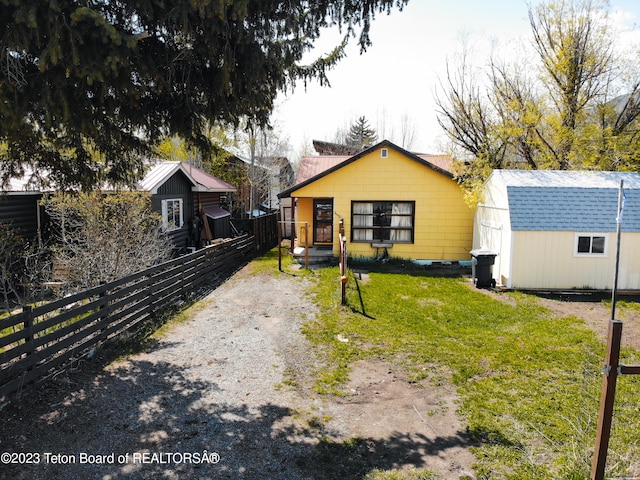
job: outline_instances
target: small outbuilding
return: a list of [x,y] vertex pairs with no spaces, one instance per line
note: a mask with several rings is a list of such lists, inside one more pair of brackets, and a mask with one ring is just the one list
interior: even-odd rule
[[621,180],[624,186],[624,206],[621,224],[620,262],[618,289],[631,291],[640,290],[640,185],[640,174],[632,172],[494,170],[485,183],[474,221],[473,249],[489,249],[497,254],[493,268],[493,277],[499,286],[510,289],[557,290],[611,290],[613,286],[617,245],[617,211]]
[[222,200],[227,194],[235,192],[236,188],[196,167],[187,163],[168,161],[160,161],[151,165],[144,178],[139,183],[139,190],[149,192],[153,209],[161,213],[165,230],[167,231],[177,250],[195,248],[205,245],[212,239],[231,236],[230,213],[222,207]]

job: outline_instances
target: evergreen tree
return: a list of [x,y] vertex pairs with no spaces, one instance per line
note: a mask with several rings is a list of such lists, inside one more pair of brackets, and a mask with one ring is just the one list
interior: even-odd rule
[[[206,124],[225,123],[235,124],[245,116],[261,126],[266,126],[277,92],[294,86],[296,82],[314,79],[325,85],[327,71],[343,57],[345,43],[360,29],[358,41],[363,52],[370,45],[369,26],[376,13],[401,9],[409,0],[338,0],[319,2],[292,0],[232,1],[228,0],[193,1],[169,0],[162,1],[0,0],[0,157],[3,179],[21,174],[25,164],[32,164],[37,172],[47,171],[59,185],[87,187],[106,181],[131,184],[142,175],[142,156],[150,152],[156,139],[177,135],[206,153],[211,144],[203,130]],[[303,55],[310,50],[324,27],[338,25],[345,33],[345,41],[332,52],[309,65],[300,65]]]
[[361,147],[373,145],[376,142],[377,136],[375,129],[371,128],[368,121],[364,116],[360,116],[351,126],[347,138],[347,144],[351,146],[356,146]]

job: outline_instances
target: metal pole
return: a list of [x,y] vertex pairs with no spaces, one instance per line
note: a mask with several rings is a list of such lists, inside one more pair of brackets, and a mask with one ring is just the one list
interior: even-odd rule
[[621,231],[623,203],[624,195],[623,191],[624,181],[621,179],[620,184],[618,198],[618,204],[616,221],[617,225],[616,244],[616,254],[614,276],[612,291],[612,297],[611,320],[615,320],[615,313],[617,297],[617,291],[619,270],[620,252]]

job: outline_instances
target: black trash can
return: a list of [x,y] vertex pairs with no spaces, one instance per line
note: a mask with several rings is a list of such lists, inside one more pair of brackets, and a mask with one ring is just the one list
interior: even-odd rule
[[496,282],[492,277],[492,267],[494,264],[497,253],[486,249],[475,249],[470,252],[472,258],[472,274],[473,280],[477,288],[488,288],[495,287]]

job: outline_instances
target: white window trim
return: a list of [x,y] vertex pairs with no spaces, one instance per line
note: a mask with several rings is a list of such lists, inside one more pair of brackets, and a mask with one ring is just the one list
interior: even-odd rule
[[[165,199],[161,201],[162,214],[163,226],[166,231],[172,231],[177,230],[183,227],[184,223],[183,204],[183,199],[179,198],[174,198],[172,199]],[[179,224],[175,226],[171,227],[169,226],[168,211],[168,202],[178,202],[179,206]]]
[[[596,232],[574,232],[574,238],[573,257],[608,257],[609,237],[608,233]],[[604,237],[604,253],[594,253],[578,252],[578,242],[580,237]]]

